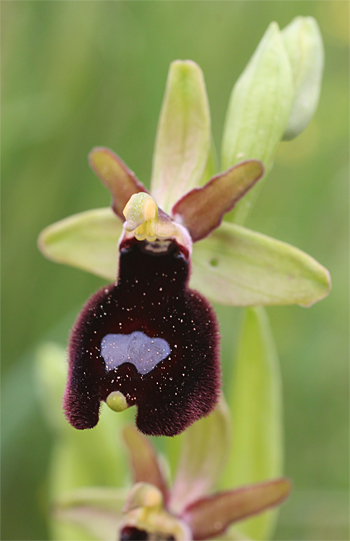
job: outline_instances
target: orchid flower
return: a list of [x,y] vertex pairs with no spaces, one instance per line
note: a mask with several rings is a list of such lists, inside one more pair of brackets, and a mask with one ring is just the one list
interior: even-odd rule
[[56,520],[70,523],[81,528],[97,540],[106,541],[116,540],[125,541],[157,540],[185,541],[211,539],[218,536],[222,539],[244,539],[239,531],[228,529],[231,525],[262,512],[283,502],[289,494],[290,484],[286,477],[215,493],[211,492],[224,467],[228,449],[228,433],[231,425],[228,409],[222,397],[217,407],[210,416],[195,424],[185,433],[180,460],[173,485],[170,489],[164,472],[164,466],[154,450],[149,440],[132,426],[125,426],[123,433],[135,485],[128,491],[110,488],[84,488],[72,490],[61,495],[53,508]]
[[[218,401],[221,381],[219,331],[215,312],[206,297],[215,302],[236,306],[299,304],[308,307],[328,294],[330,283],[328,271],[308,255],[293,247],[232,223],[232,219],[241,222],[253,200],[248,198],[257,191],[255,185],[270,168],[279,140],[297,135],[305,126],[316,106],[322,62],[318,61],[311,77],[307,66],[322,54],[317,26],[305,18],[281,32],[273,22],[233,91],[225,127],[222,149],[223,172],[215,175],[208,102],[202,72],[193,61],[176,61],[171,66],[157,134],[150,191],[146,189],[118,156],[107,148],[94,148],[89,156],[90,166],[112,195],[112,209],[99,209],[74,216],[48,227],[40,236],[39,245],[44,255],[56,261],[71,264],[112,280],[112,284],[101,288],[84,306],[71,333],[69,348],[69,374],[64,399],[66,418],[77,429],[92,428],[98,423],[101,400],[112,409],[120,412],[134,404],[138,408],[136,425],[144,434],[173,436],[180,433],[197,420],[213,411]],[[301,32],[309,38],[301,51],[296,47]]]

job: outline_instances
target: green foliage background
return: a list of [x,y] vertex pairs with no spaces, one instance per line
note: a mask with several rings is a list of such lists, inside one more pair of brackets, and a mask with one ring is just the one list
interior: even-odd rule
[[[21,540],[47,539],[47,470],[49,462],[51,438],[38,404],[33,369],[36,348],[42,340],[53,339],[65,345],[69,328],[83,303],[103,282],[98,278],[44,260],[36,248],[36,237],[44,226],[78,211],[109,205],[109,195],[87,166],[87,154],[93,146],[104,145],[116,151],[145,184],[149,183],[154,137],[169,64],[175,58],[196,60],[203,69],[210,101],[214,136],[218,147],[230,91],[272,19],[283,27],[298,15],[312,15],[317,19],[324,37],[326,60],[323,88],[319,108],[309,127],[296,141],[281,144],[273,169],[248,222],[249,227],[288,242],[308,252],[330,270],[334,287],[329,297],[309,310],[293,307],[268,309],[281,359],[285,400],[286,474],[294,480],[294,494],[282,510],[276,539],[348,539],[348,301],[348,202],[349,114],[349,3],[341,1],[190,1],[69,1],[53,2],[4,0],[2,4],[2,64],[3,294],[3,340],[2,344],[3,424],[2,539]],[[230,374],[240,309],[218,308],[222,325],[224,375]]]

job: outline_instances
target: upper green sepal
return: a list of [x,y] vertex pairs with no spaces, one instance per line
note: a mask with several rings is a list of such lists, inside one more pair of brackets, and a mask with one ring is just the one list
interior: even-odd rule
[[195,187],[200,185],[207,166],[211,142],[210,114],[208,100],[202,71],[197,64],[190,60],[184,61],[177,60],[171,64],[163,103],[158,126],[155,149],[153,160],[153,168],[151,184],[151,191],[158,204],[165,212],[169,213],[173,205],[187,192]]
[[284,43],[292,68],[294,84],[294,96],[288,124],[284,134],[283,139],[288,140],[293,139],[303,131],[311,119],[316,109],[318,102],[320,93],[324,61],[324,52],[321,34],[317,23],[315,19],[311,17],[296,17],[282,32],[282,36]]

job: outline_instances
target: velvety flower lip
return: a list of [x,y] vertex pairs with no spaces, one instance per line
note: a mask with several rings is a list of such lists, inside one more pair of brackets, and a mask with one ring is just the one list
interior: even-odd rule
[[172,241],[167,242],[161,252],[157,251],[158,245],[132,238],[123,240],[120,246],[120,265],[118,281],[98,291],[85,305],[72,332],[69,349],[70,367],[64,402],[66,417],[73,426],[79,429],[92,428],[98,422],[100,402],[104,400],[114,409],[120,410],[133,405],[138,407],[136,422],[139,429],[146,434],[172,436],[182,431],[193,422],[211,411],[217,402],[220,384],[219,343],[218,324],[213,310],[206,299],[198,293],[188,288],[190,266],[189,255],[186,249]]

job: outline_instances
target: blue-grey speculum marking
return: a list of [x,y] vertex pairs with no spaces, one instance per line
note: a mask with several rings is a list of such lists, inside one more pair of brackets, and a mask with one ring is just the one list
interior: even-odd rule
[[151,338],[142,332],[138,331],[129,334],[109,334],[104,337],[101,342],[101,354],[105,362],[107,371],[111,371],[124,363],[128,362],[132,363],[140,374],[145,375],[155,368],[158,363],[166,358],[171,352],[169,345],[164,339],[158,338]]

